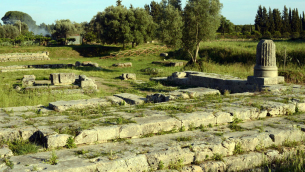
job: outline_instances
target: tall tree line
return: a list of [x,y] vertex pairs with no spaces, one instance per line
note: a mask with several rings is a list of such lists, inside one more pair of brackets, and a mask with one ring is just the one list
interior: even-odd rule
[[260,5],[258,8],[257,13],[255,19],[255,30],[261,33],[261,34],[265,34],[266,32],[270,32],[271,34],[280,33],[282,34],[287,33],[300,33],[304,31],[305,31],[305,21],[304,10],[301,16],[297,8],[294,9],[288,8],[285,5],[283,11],[281,11],[278,9],[273,9],[273,11],[270,7],[268,10]]

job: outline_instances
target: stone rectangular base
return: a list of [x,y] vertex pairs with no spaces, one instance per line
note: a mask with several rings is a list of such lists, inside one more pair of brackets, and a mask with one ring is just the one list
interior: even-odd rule
[[249,84],[262,85],[275,85],[280,83],[284,83],[284,78],[283,76],[273,77],[260,77],[248,76],[247,81]]

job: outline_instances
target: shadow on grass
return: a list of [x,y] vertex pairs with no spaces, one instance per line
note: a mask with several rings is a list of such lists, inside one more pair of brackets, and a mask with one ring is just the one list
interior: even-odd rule
[[61,45],[63,46],[57,45],[53,45],[49,47],[69,47],[78,52],[80,56],[82,56],[86,58],[94,57],[98,57],[109,56],[111,52],[115,52],[120,50],[123,48],[114,46],[93,45],[78,45],[80,46],[74,45]]

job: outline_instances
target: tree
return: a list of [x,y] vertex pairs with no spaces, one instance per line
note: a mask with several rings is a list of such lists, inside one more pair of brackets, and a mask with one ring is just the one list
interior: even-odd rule
[[282,33],[289,32],[290,32],[291,28],[290,25],[290,21],[289,16],[288,9],[285,5],[284,8],[282,16],[283,22]]
[[154,1],[152,1],[150,5],[150,14],[153,18],[153,21],[158,24],[160,23],[162,14],[162,8],[160,4]]
[[274,33],[275,29],[275,25],[273,15],[272,11],[273,12],[269,6],[268,16],[269,30],[269,31],[271,34]]
[[131,31],[130,25],[128,20],[133,16],[132,12],[125,7],[123,6],[111,6],[106,8],[104,12],[102,12],[101,19],[103,42],[111,44],[114,43],[121,43],[123,44],[123,48],[125,48],[126,43],[131,42],[133,38]]
[[275,31],[277,31],[281,32],[282,30],[283,23],[282,22],[281,13],[278,9],[274,9],[273,11],[273,15],[274,25]]
[[292,11],[291,26],[291,30],[292,32],[296,32],[300,33],[301,30],[299,29],[301,28],[300,24],[300,20],[298,12],[298,9],[293,9]]
[[258,8],[257,13],[255,19],[255,30],[259,32],[261,32],[261,28],[263,27],[263,10],[261,4]]
[[5,24],[7,25],[2,26],[4,30],[4,38],[6,38],[15,39],[20,33],[21,32],[17,29],[18,28],[10,24]]
[[178,9],[177,9],[173,6],[170,3],[166,8],[164,12],[164,19],[163,17],[159,26],[158,37],[158,38],[169,47],[180,47],[182,43],[182,39],[181,41],[182,35],[182,31],[183,23],[182,18]]
[[121,6],[122,4],[121,3],[122,1],[121,0],[117,0],[116,3],[117,6]]
[[182,41],[184,50],[188,52],[191,57],[191,62],[196,63],[201,42],[213,38],[220,23],[220,9],[222,8],[222,4],[217,0],[191,0],[187,2],[187,3],[184,9],[183,19],[184,21],[184,25]]
[[147,4],[145,4],[144,7],[145,11],[149,14],[150,14],[150,6]]
[[229,33],[233,32],[234,24],[228,20],[223,16],[221,14],[220,25],[217,31],[222,33],[223,36],[225,33]]
[[[129,22],[131,25],[132,43],[132,47],[134,47],[134,45],[138,45],[146,41],[150,41],[152,38],[152,32],[154,32],[155,27],[156,29],[156,25],[153,21],[152,16],[151,16],[147,13],[145,9],[139,8],[135,8],[137,9],[130,9],[134,16],[129,18]],[[153,30],[149,30],[152,29],[154,29]]]
[[74,23],[73,23],[68,19],[64,20],[58,20],[54,23],[56,23],[55,26],[53,33],[53,35],[60,38],[64,38],[66,42],[67,38],[67,34],[72,34],[77,33],[77,28],[76,28]]
[[27,24],[23,22],[19,21],[18,21],[13,25],[18,28],[20,34],[25,35],[29,30],[29,28]]
[[22,22],[26,23],[30,29],[34,29],[38,26],[36,26],[36,22],[33,20],[31,16],[26,13],[18,11],[9,11],[0,19],[2,20],[4,24],[13,24],[17,21],[20,20]]
[[182,5],[181,0],[169,0],[169,4],[173,6],[173,7],[177,9],[181,12],[182,8]]

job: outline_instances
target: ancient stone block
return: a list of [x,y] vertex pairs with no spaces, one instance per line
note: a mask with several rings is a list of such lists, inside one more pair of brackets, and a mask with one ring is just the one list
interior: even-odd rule
[[73,84],[75,81],[75,74],[73,73],[52,73],[54,74],[50,74],[50,78],[52,86],[53,85],[66,85]]
[[136,74],[132,73],[125,73],[121,75],[121,79],[126,80],[130,80],[128,79],[135,80],[136,80]]
[[22,82],[22,86],[26,87],[27,86],[33,86],[34,82],[35,84],[35,78],[37,78],[33,75],[24,75]]

